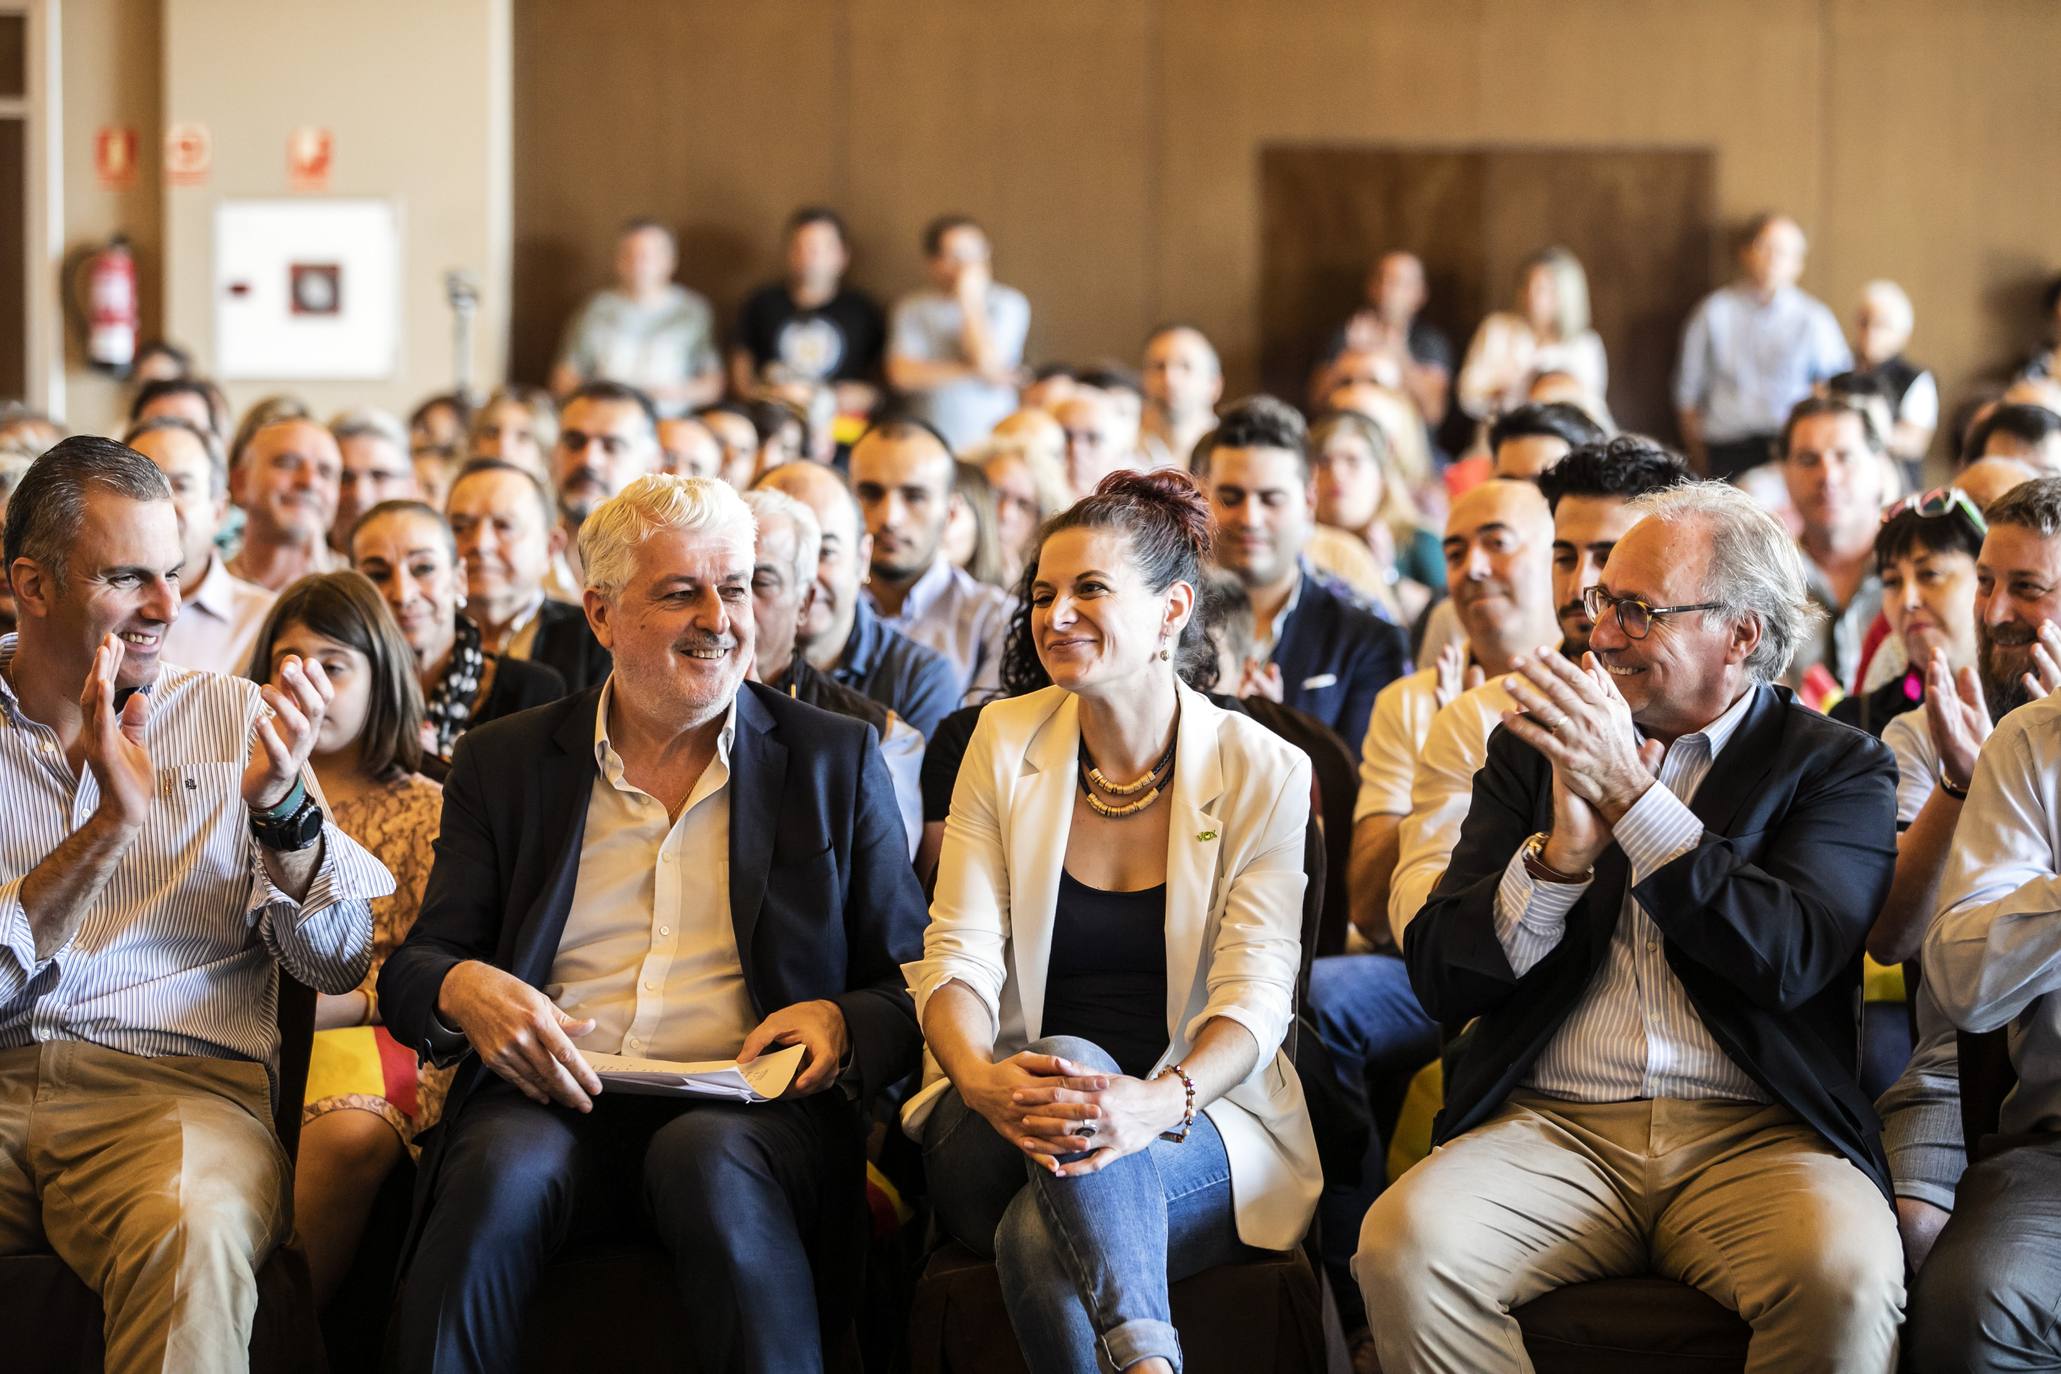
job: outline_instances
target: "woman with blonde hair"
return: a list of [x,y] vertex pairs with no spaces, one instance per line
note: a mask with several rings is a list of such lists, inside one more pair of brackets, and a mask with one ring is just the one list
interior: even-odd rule
[[1344,531],[1369,547],[1384,579],[1384,600],[1391,600],[1402,624],[1412,623],[1444,581],[1445,569],[1439,535],[1427,527],[1397,464],[1384,429],[1371,418],[1353,411],[1332,411],[1318,418],[1309,433],[1316,492],[1316,516],[1320,525]]
[[1543,372],[1565,372],[1577,379],[1599,409],[1598,420],[1613,429],[1606,416],[1607,364],[1603,343],[1591,326],[1589,289],[1586,274],[1577,256],[1557,244],[1530,256],[1519,271],[1517,310],[1493,312],[1482,322],[1469,346],[1457,380],[1456,393],[1463,411],[1477,419],[1490,419],[1527,401],[1531,379]]

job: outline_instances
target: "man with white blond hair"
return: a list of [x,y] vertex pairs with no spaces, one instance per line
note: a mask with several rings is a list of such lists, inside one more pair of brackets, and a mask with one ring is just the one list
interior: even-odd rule
[[1853,347],[1856,375],[1872,382],[1888,403],[1893,420],[1887,446],[1900,461],[1912,465],[1922,463],[1939,421],[1940,401],[1937,382],[1932,372],[1904,356],[1915,327],[1913,304],[1904,289],[1893,281],[1879,279],[1866,282],[1861,289],[1853,325]]
[[1405,956],[1423,1008],[1444,1025],[1474,1024],[1450,1059],[1433,1153],[1386,1190],[1366,1214],[1354,1263],[1383,1370],[1529,1370],[1513,1309],[1563,1285],[1650,1272],[1697,1288],[1752,1326],[1751,1369],[1888,1372],[1895,1368],[1904,1275],[1878,1122],[1856,1080],[1863,944],[1890,885],[1896,855],[1895,764],[1887,748],[1811,711],[1774,683],[1809,626],[1801,557],[1779,523],[1739,490],[1694,482],[1643,496],[1585,601],[1594,628],[1580,664],[1552,652],[1522,657],[1502,679],[1514,699],[1475,779],[1470,815],[1445,873],[1405,934]]
[[[457,1064],[438,1140],[425,1156],[394,1324],[399,1369],[502,1370],[518,1364],[522,1316],[543,1267],[569,1235],[631,1224],[657,1233],[707,1368],[820,1371],[823,1339],[849,1322],[864,1236],[853,1203],[863,1185],[862,1114],[868,1097],[914,1069],[920,1039],[899,966],[919,954],[924,909],[889,777],[870,729],[745,679],[755,664],[753,511],[723,482],[649,473],[599,505],[580,528],[585,613],[615,666],[603,686],[467,733],[452,760],[437,858],[415,928],[382,970],[381,1009],[395,1036],[438,1064]],[[586,1054],[679,1062],[745,1062],[792,1045],[803,1051],[791,1085],[776,1100],[744,1105],[689,1096],[640,1096],[602,1077]]]
[[878,733],[882,755],[892,779],[913,857],[922,832],[921,767],[926,739],[891,710],[815,668],[798,649],[815,593],[822,529],[813,511],[792,495],[769,488],[756,488],[743,495],[756,520],[757,534],[752,586],[756,640],[755,679],[808,704],[868,723]]

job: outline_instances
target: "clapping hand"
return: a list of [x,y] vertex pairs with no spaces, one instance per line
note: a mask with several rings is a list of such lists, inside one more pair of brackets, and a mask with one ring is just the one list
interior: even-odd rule
[[1966,791],[1980,749],[1992,731],[1992,723],[1976,671],[1966,666],[1957,674],[1950,670],[1945,651],[1935,648],[1926,667],[1926,724],[1944,775],[1955,788]]
[[242,779],[242,799],[255,812],[275,807],[288,795],[315,745],[334,691],[319,663],[290,654],[281,659],[275,673],[284,687],[267,684],[260,690],[268,713],[257,722],[256,742]]
[[1504,683],[1521,709],[1503,714],[1505,725],[1549,760],[1567,793],[1594,808],[1607,824],[1613,824],[1652,785],[1665,750],[1659,741],[1639,739],[1627,704],[1593,654],[1585,654],[1579,669],[1555,652],[1518,657]]
[[2061,687],[2061,626],[2052,621],[2042,621],[2031,649],[2033,668],[2021,676],[2029,697],[2036,699],[2053,693]]
[[147,693],[135,690],[119,710],[114,705],[117,678],[126,651],[122,639],[110,632],[97,649],[80,697],[84,723],[85,759],[100,791],[100,804],[112,820],[131,833],[142,826],[152,802],[156,773],[143,739],[150,709]]
[[1440,652],[1435,665],[1434,699],[1436,707],[1442,708],[1466,691],[1481,685],[1485,680],[1484,670],[1478,665],[1469,666],[1466,646],[1461,642],[1448,643]]
[[1243,660],[1242,671],[1238,695],[1241,699],[1257,697],[1278,703],[1284,700],[1284,686],[1279,667],[1274,663],[1249,657]]

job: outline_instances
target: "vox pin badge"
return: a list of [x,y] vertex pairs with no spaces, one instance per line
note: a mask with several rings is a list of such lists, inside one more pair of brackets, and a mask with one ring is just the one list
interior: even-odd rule
[[1196,836],[1197,841],[1204,842],[1211,841],[1217,838],[1218,832],[1213,829],[1198,832]]

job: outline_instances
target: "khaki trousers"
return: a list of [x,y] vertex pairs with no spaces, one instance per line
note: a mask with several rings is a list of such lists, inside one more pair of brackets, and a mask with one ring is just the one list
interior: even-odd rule
[[1471,1374],[1532,1370],[1512,1309],[1558,1287],[1600,1278],[1654,1273],[1693,1286],[1740,1314],[1753,1329],[1747,1369],[1783,1373],[1889,1374],[1896,1366],[1897,1330],[1904,1298],[1902,1253],[1892,1209],[1873,1182],[1785,1109],[1748,1104],[1665,1100],[1588,1105],[1517,1092],[1493,1118],[1436,1150],[1380,1195],[1365,1217],[1353,1263],[1384,1374],[1438,1371]]
[[203,1057],[141,1057],[77,1041],[57,1041],[0,1051],[0,1254],[52,1250],[102,1297],[108,1374],[166,1371],[193,1374],[244,1370],[256,1298],[255,1270],[288,1230],[289,1170],[271,1122],[267,1071],[259,1064]]

